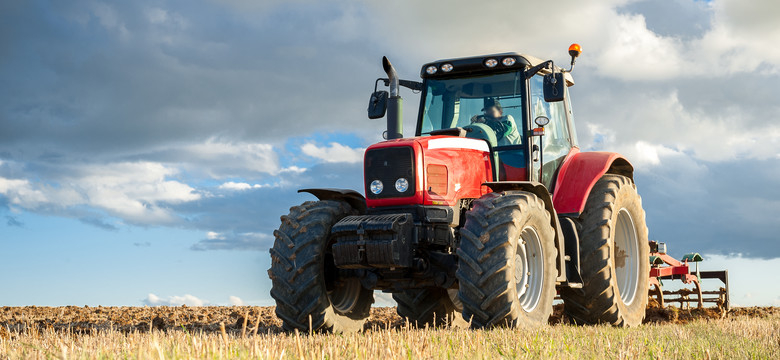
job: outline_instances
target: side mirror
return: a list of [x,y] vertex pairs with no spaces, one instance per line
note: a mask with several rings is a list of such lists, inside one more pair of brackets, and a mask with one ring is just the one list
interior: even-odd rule
[[543,87],[544,97],[546,102],[559,102],[564,100],[565,87],[565,83],[564,74],[560,72],[555,72],[557,73],[544,75],[543,80]]
[[384,117],[386,113],[387,109],[388,99],[389,93],[383,90],[372,92],[368,108],[368,119],[378,119]]

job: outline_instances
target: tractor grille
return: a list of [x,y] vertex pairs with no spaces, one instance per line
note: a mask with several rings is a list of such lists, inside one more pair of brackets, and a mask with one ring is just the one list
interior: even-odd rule
[[[415,189],[414,153],[412,147],[392,147],[388,148],[373,149],[366,152],[365,157],[365,186],[367,197],[371,199],[378,199],[400,197],[406,197],[414,195]],[[406,178],[408,182],[408,189],[403,192],[398,192],[395,187],[396,181],[401,177]],[[380,180],[383,185],[383,189],[381,193],[377,194],[373,194],[370,189],[370,184],[375,180]]]

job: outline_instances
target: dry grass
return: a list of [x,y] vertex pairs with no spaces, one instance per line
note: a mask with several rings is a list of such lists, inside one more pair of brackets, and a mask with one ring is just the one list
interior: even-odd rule
[[110,329],[78,334],[72,330],[58,330],[53,327],[30,326],[9,331],[7,326],[0,330],[0,358],[52,358],[75,359],[110,358],[191,358],[338,359],[382,358],[387,359],[471,358],[480,359],[521,358],[780,358],[780,314],[773,311],[757,316],[735,315],[720,319],[698,319],[685,324],[665,323],[647,324],[639,328],[621,329],[604,326],[586,326],[557,325],[528,330],[516,329],[500,329],[477,331],[457,329],[419,330],[406,326],[395,327],[388,330],[370,330],[356,334],[292,334],[278,333],[268,327],[265,333],[252,334],[253,325],[250,320],[245,331],[241,322],[239,329],[189,331],[183,328],[179,330],[125,331]]

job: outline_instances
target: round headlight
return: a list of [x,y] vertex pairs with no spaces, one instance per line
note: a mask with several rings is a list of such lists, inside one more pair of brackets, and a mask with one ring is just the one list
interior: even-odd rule
[[491,68],[495,67],[498,63],[499,62],[495,59],[491,58],[486,60],[485,59],[484,65],[490,68]]
[[503,59],[502,60],[502,64],[505,66],[511,66],[515,64],[516,63],[516,59],[512,57],[508,57]]
[[437,68],[435,65],[431,65],[426,68],[426,73],[430,75],[432,75],[436,73],[438,69]]
[[383,190],[383,183],[379,180],[375,180],[371,182],[370,187],[370,191],[374,194],[376,195],[381,193]]
[[444,72],[449,72],[453,70],[453,65],[448,63],[441,65],[441,70]]
[[407,179],[405,178],[399,178],[395,183],[395,188],[399,193],[403,193],[407,191],[409,187],[409,183]]

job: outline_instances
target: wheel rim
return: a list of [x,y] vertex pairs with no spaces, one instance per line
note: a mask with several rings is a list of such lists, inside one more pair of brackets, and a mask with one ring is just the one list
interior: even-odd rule
[[623,207],[618,213],[617,221],[615,230],[613,259],[616,273],[618,289],[621,299],[626,305],[630,305],[635,299],[639,281],[639,268],[640,266],[638,238],[633,220],[629,212]]
[[350,278],[341,280],[332,291],[328,291],[328,296],[332,305],[337,312],[344,313],[348,312],[354,308],[360,295],[362,288],[362,286],[359,280],[355,278]]
[[544,258],[540,238],[537,232],[531,227],[525,227],[521,233],[521,236],[518,242],[515,258],[515,282],[517,294],[520,305],[524,311],[529,312],[535,309],[538,304],[541,297],[544,280]]

